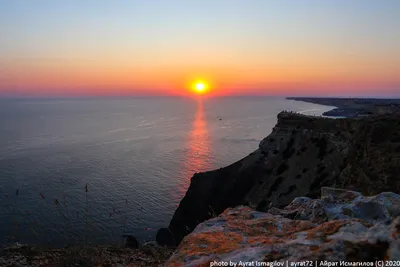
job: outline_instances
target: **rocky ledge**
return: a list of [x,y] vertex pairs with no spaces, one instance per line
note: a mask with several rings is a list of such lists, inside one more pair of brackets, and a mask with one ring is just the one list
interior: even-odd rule
[[325,187],[321,191],[321,199],[313,199],[306,197],[295,198],[289,205],[282,209],[272,208],[267,212],[260,212],[248,207],[242,206],[227,209],[220,215],[198,225],[191,234],[186,236],[168,262],[166,266],[226,266],[222,264],[233,262],[239,264],[240,262],[249,264],[259,262],[312,261],[324,260],[331,261],[367,261],[375,264],[375,260],[400,260],[400,204],[400,195],[392,193],[382,193],[374,196],[366,197],[358,192]]

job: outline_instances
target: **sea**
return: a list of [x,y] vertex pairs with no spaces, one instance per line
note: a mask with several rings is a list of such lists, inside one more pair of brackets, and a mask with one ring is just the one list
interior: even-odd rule
[[270,133],[277,121],[277,114],[284,109],[310,115],[319,115],[333,108],[281,98],[257,97],[191,98],[175,97],[132,97],[128,98],[4,99],[0,99],[0,247],[16,243],[56,247],[80,244],[105,245],[120,245],[124,235],[133,235],[141,242],[155,240],[157,229],[167,226],[175,210],[190,184],[190,180],[194,173],[212,170],[234,163],[258,148],[259,142]]

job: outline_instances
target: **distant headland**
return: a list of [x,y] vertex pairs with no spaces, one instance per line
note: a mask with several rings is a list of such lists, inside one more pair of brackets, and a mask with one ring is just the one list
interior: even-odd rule
[[325,116],[334,117],[343,117],[352,118],[370,115],[379,115],[391,113],[395,113],[400,111],[400,99],[389,99],[367,98],[328,98],[306,97],[288,97],[285,99],[311,103],[328,106],[337,107],[333,109],[322,114]]

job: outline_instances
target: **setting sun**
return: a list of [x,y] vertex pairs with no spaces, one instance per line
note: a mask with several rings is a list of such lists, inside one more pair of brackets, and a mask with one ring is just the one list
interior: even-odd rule
[[201,81],[197,81],[193,83],[192,88],[193,89],[195,93],[199,94],[203,94],[207,92],[208,86],[205,82]]
[[197,83],[196,86],[196,90],[200,92],[201,92],[205,89],[205,85],[202,83]]

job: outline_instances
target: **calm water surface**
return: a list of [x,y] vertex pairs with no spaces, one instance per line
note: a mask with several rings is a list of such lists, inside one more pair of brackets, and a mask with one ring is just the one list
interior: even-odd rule
[[177,98],[80,99],[41,100],[37,99],[13,100],[0,99],[0,243],[4,245],[13,242],[60,246],[88,241],[95,244],[119,243],[123,234],[133,234],[142,241],[154,239],[158,228],[167,226],[180,200],[184,195],[194,173],[218,168],[233,163],[257,149],[260,140],[269,134],[276,122],[276,116],[282,109],[317,115],[332,108],[277,98],[260,98],[242,97],[238,98],[193,99]]

